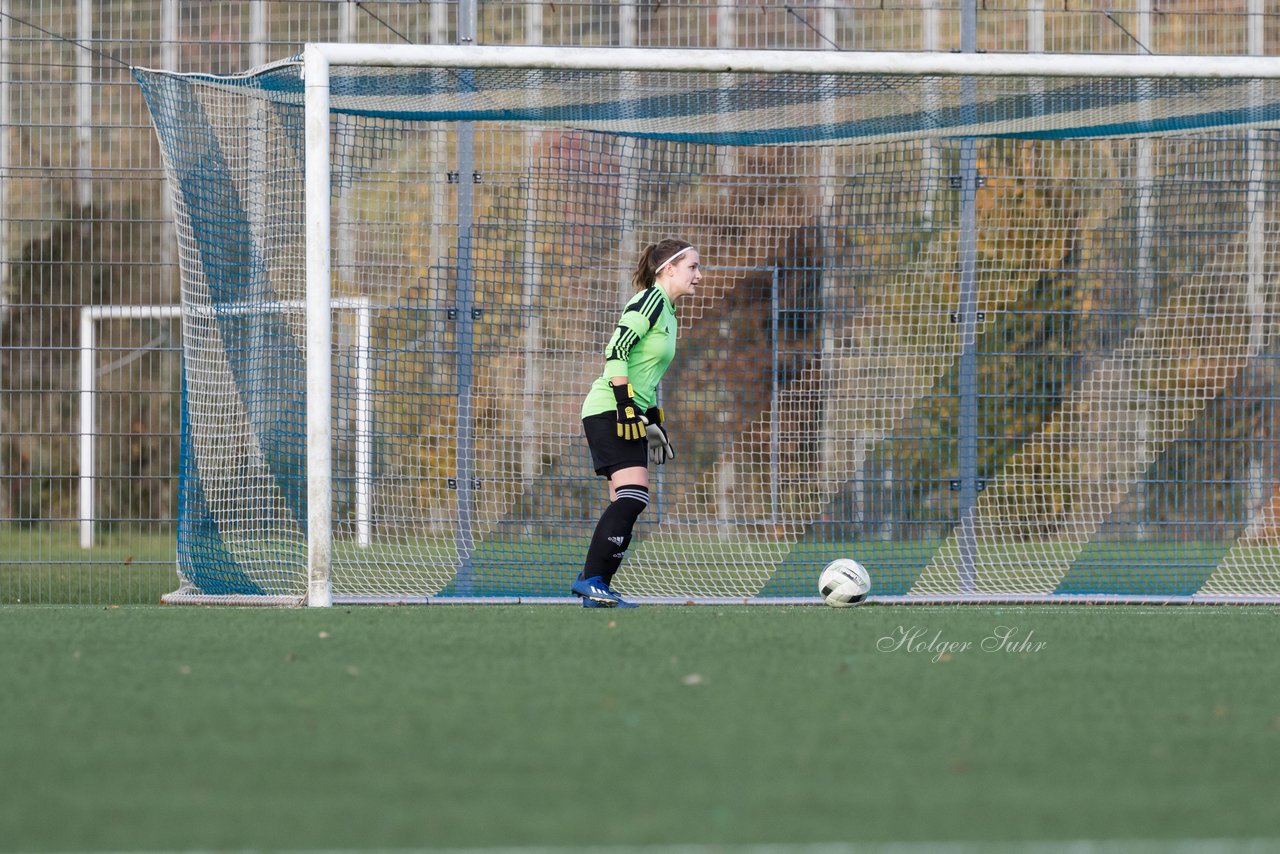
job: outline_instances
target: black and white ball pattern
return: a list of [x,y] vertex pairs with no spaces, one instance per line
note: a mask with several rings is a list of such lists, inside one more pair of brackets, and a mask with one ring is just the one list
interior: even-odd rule
[[825,603],[834,607],[847,607],[859,604],[865,600],[871,588],[870,578],[865,568],[855,560],[842,558],[833,561],[826,566],[820,576],[819,583],[819,591]]

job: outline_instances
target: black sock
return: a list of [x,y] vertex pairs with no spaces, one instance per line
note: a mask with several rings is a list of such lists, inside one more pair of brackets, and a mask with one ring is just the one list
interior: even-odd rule
[[582,577],[587,579],[599,575],[607,585],[618,570],[630,542],[635,522],[648,504],[648,489],[643,486],[620,486],[615,490],[616,499],[608,506],[599,519],[586,555]]

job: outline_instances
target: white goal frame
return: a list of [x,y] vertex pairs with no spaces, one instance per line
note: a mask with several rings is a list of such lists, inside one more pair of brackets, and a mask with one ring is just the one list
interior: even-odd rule
[[85,305],[79,309],[79,384],[78,393],[79,455],[78,487],[79,543],[81,549],[91,549],[95,543],[96,509],[96,454],[97,426],[95,400],[97,392],[97,320],[139,320],[156,319],[181,320],[181,306],[174,304],[163,305]]
[[[78,399],[79,451],[78,496],[80,549],[90,549],[95,545],[96,509],[96,442],[98,429],[96,415],[97,373],[97,322],[103,320],[138,320],[157,319],[182,320],[182,306],[175,304],[162,305],[86,305],[79,309],[79,378]],[[372,471],[371,335],[371,308],[369,300],[363,297],[346,297],[331,301],[328,310],[351,311],[356,317],[356,349],[355,501],[356,542],[361,548],[370,544],[372,526],[372,504],[370,486]],[[301,300],[282,303],[246,306],[242,312],[261,313],[275,311],[304,312],[305,306]],[[236,314],[235,306],[222,308],[224,312]]]
[[332,384],[331,317],[331,254],[330,67],[337,66],[452,68],[568,69],[572,70],[773,73],[826,75],[877,74],[990,77],[1014,76],[1229,79],[1280,78],[1280,58],[1244,56],[985,54],[752,50],[685,50],[630,48],[573,48],[530,46],[420,46],[314,43],[305,46],[301,61],[305,88],[306,384],[308,607],[330,607],[333,603],[331,568],[333,553],[331,497],[332,432],[329,407]]

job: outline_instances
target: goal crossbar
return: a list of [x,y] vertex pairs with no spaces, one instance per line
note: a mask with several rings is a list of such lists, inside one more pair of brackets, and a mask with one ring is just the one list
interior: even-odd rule
[[468,68],[504,68],[595,71],[650,71],[764,74],[877,75],[1006,77],[1011,76],[1223,79],[1280,78],[1280,57],[1180,55],[1141,56],[1106,54],[1054,55],[1049,63],[1043,54],[974,54],[939,52],[809,51],[709,49],[689,50],[637,48],[567,48],[540,46],[442,46],[311,43],[302,52],[304,67],[341,66]]

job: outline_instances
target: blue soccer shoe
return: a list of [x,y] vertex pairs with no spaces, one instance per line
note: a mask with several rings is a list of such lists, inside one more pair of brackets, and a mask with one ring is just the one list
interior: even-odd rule
[[639,608],[638,604],[624,600],[619,598],[615,605],[608,605],[589,599],[584,598],[582,604],[584,608]]
[[594,576],[590,578],[580,578],[574,581],[571,587],[572,592],[583,599],[586,606],[592,603],[599,607],[615,607],[619,604],[620,598],[603,580],[601,576]]

